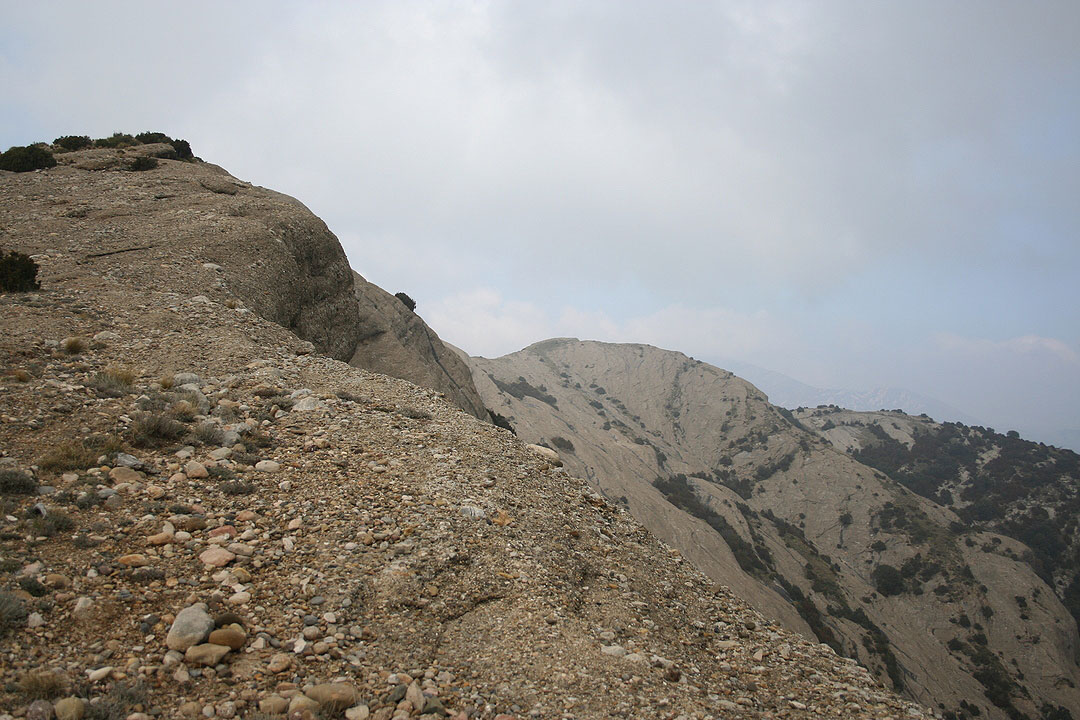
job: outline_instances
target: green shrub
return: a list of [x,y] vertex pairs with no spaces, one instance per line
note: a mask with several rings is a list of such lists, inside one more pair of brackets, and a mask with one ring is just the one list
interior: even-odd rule
[[0,250],[0,292],[28,292],[40,289],[40,283],[36,280],[39,267],[36,262],[27,255],[16,251],[6,253]]
[[158,167],[158,158],[147,156],[139,156],[132,160],[128,165],[128,169],[132,171],[145,171],[154,169]]
[[195,158],[189,144],[186,140],[180,139],[176,139],[171,143],[176,152],[180,160],[189,160]]
[[135,419],[131,427],[131,433],[132,441],[135,445],[144,446],[156,444],[162,441],[169,441],[179,439],[186,431],[186,427],[181,423],[163,414],[155,413],[140,413]]
[[212,423],[201,423],[195,430],[193,434],[195,440],[202,445],[213,446],[220,446],[224,440],[224,434],[222,430]]
[[83,149],[93,146],[93,141],[87,136],[78,136],[70,135],[56,138],[52,144],[58,146],[68,151],[74,151]]
[[165,143],[171,144],[174,141],[168,136],[163,133],[157,132],[148,132],[139,133],[134,137],[137,141],[144,144]]
[[32,531],[35,535],[40,536],[50,537],[59,532],[65,532],[74,529],[76,525],[74,520],[65,513],[59,510],[53,509],[44,516],[35,517],[31,524]]
[[403,292],[399,292],[395,294],[395,297],[405,305],[409,310],[414,312],[416,307],[416,303],[410,296]]
[[248,483],[236,480],[223,483],[219,486],[219,490],[226,495],[244,495],[249,494],[255,491],[255,485]]
[[137,140],[129,134],[118,132],[107,138],[96,139],[94,142],[95,147],[104,148],[115,148],[132,146],[139,144]]
[[15,595],[6,591],[0,590],[0,638],[4,637],[11,630],[22,625],[24,623],[28,613],[21,599]]
[[31,494],[35,492],[37,484],[31,476],[20,471],[12,470],[4,470],[0,472],[0,494],[6,495],[25,494]]
[[77,442],[70,441],[60,443],[47,453],[38,463],[43,470],[59,472],[85,469],[95,465],[100,453],[89,449]]
[[898,595],[904,591],[904,579],[900,571],[895,567],[885,564],[881,564],[874,569],[871,574],[872,579],[876,588],[882,595],[887,596]]
[[57,163],[51,152],[43,147],[36,145],[29,146],[15,146],[0,155],[0,170],[6,170],[16,172],[23,172],[54,167]]

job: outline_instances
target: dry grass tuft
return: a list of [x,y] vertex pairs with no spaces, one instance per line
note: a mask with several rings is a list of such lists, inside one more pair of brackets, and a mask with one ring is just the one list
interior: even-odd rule
[[88,341],[82,337],[74,336],[63,339],[59,345],[65,353],[72,355],[80,354],[84,352],[88,349],[89,345]]
[[82,470],[96,465],[98,457],[102,454],[86,447],[82,444],[74,441],[68,441],[61,443],[48,452],[39,462],[39,466],[44,470],[49,471],[61,472],[69,470]]
[[170,374],[162,376],[158,381],[159,384],[162,389],[167,390],[173,387],[175,383],[174,376]]
[[186,426],[169,416],[157,413],[140,413],[135,419],[130,428],[132,443],[142,447],[156,444],[166,441],[173,441],[184,435],[186,431]]
[[135,378],[135,373],[129,370],[117,368],[109,368],[96,374],[89,384],[101,397],[122,397],[132,391]]
[[23,695],[29,700],[52,700],[65,694],[67,686],[66,678],[51,672],[42,671],[28,673],[19,680],[19,687]]

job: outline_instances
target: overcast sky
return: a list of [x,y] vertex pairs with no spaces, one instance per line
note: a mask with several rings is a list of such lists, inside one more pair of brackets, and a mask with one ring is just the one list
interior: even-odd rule
[[657,2],[183,2],[1,2],[0,147],[74,134],[159,131],[188,139],[197,154],[246,180],[291,194],[305,203],[338,234],[355,269],[390,292],[405,291],[418,301],[418,312],[446,339],[474,354],[496,356],[553,335],[651,343],[713,362],[739,358],[818,386],[863,389],[894,385],[938,398],[995,427],[1050,441],[1080,425],[1080,2]]

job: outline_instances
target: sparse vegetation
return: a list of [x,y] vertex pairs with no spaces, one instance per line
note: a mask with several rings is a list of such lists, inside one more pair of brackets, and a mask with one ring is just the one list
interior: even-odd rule
[[516,431],[507,418],[492,410],[488,409],[487,411],[492,423],[496,426],[507,430],[516,436]]
[[59,344],[62,351],[70,355],[74,355],[83,353],[88,349],[89,345],[88,341],[84,338],[76,336],[66,338]]
[[193,439],[200,444],[207,446],[221,446],[224,441],[224,432],[216,425],[210,422],[206,422],[198,425],[193,433]]
[[89,386],[96,391],[99,397],[122,397],[131,392],[136,375],[132,371],[119,368],[109,368],[98,373],[91,379]]
[[13,594],[4,590],[0,590],[0,638],[6,637],[7,633],[16,628],[22,626],[28,614],[24,604],[20,598]]
[[19,687],[22,694],[27,700],[52,700],[61,696],[65,693],[67,684],[63,677],[51,672],[43,671],[27,673],[19,680]]
[[555,436],[550,439],[551,444],[558,450],[572,453],[575,449],[573,443],[568,439],[559,436]]
[[52,153],[47,149],[39,145],[31,145],[29,146],[13,146],[0,155],[0,169],[15,172],[26,172],[54,167],[57,163]]
[[0,292],[27,292],[40,290],[40,284],[37,279],[39,267],[35,261],[27,255],[16,251],[6,252],[0,249]]
[[92,146],[93,142],[89,136],[82,135],[82,136],[69,135],[58,137],[53,141],[53,145],[58,146],[67,151],[74,151],[84,149]]
[[38,536],[51,537],[57,533],[70,531],[76,527],[76,523],[72,518],[62,511],[57,509],[51,509],[43,516],[35,516],[31,522],[31,531]]
[[137,140],[129,134],[118,132],[107,138],[101,138],[94,140],[94,146],[101,148],[109,148],[130,147],[139,144]]
[[219,486],[219,490],[226,495],[245,495],[254,492],[257,487],[253,484],[236,480],[232,480],[223,483]]
[[36,490],[37,484],[30,475],[21,471],[13,470],[2,470],[0,473],[0,495],[8,495],[31,494]]
[[135,158],[127,164],[128,169],[132,171],[147,171],[157,168],[159,163],[156,157],[142,155]]
[[871,573],[871,577],[877,590],[884,596],[891,596],[901,594],[905,588],[904,578],[899,570],[891,565],[881,564],[876,567]]
[[492,381],[500,390],[509,394],[519,400],[529,397],[535,398],[557,409],[557,402],[555,397],[547,393],[546,387],[542,386],[538,388],[533,386],[526,381],[524,377],[519,377],[516,381],[509,383],[499,380],[490,374],[489,377]]
[[134,445],[142,447],[150,446],[164,442],[177,440],[185,434],[186,426],[165,414],[144,412],[137,415],[130,429],[131,440]]
[[81,470],[94,466],[100,454],[81,443],[74,441],[63,441],[52,448],[39,462],[41,469],[54,472],[62,472],[70,470]]
[[394,296],[410,311],[415,313],[416,303],[410,296],[403,292],[398,292]]

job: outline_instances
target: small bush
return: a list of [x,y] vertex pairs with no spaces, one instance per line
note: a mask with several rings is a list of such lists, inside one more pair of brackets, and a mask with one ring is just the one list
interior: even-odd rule
[[133,443],[140,446],[152,445],[165,441],[173,441],[184,435],[187,428],[181,423],[166,415],[158,413],[140,413],[133,422],[130,430]]
[[72,355],[80,354],[84,352],[88,349],[89,345],[86,339],[81,337],[67,337],[60,344],[61,349],[66,353]]
[[116,148],[133,146],[139,144],[137,140],[129,134],[118,132],[107,138],[96,139],[94,142],[95,147],[104,148]]
[[882,564],[875,568],[871,574],[872,579],[877,590],[884,596],[888,596],[897,595],[903,592],[905,587],[903,575],[898,569],[890,565]]
[[83,720],[125,720],[133,706],[143,706],[147,701],[147,691],[145,685],[140,681],[134,684],[119,682],[112,685],[107,693],[99,698],[97,702],[88,704]]
[[188,141],[181,139],[176,139],[171,143],[176,152],[180,160],[189,160],[194,158],[194,156]]
[[166,390],[172,388],[175,383],[173,375],[164,375],[158,381],[161,388]]
[[199,425],[195,430],[193,434],[194,439],[202,445],[213,446],[220,446],[224,440],[224,434],[222,430],[212,423],[207,422]]
[[100,455],[111,456],[123,450],[123,441],[119,436],[112,434],[108,435],[96,434],[84,438],[82,445]]
[[52,144],[58,146],[68,151],[74,151],[83,149],[93,146],[93,141],[87,136],[78,136],[70,135],[56,138]]
[[147,156],[140,156],[133,159],[127,166],[130,171],[145,171],[154,169],[158,167],[158,158]]
[[12,147],[0,155],[0,170],[6,170],[14,172],[25,172],[53,167],[57,164],[55,159],[50,151],[37,145],[19,146]]
[[79,443],[71,441],[61,443],[48,452],[39,462],[39,466],[44,470],[49,471],[61,472],[69,470],[82,470],[93,466],[97,463],[97,459],[101,453],[92,450]]
[[555,446],[556,449],[566,452],[573,452],[575,448],[572,442],[568,439],[558,436],[551,437],[551,444]]
[[410,296],[403,292],[399,292],[395,294],[395,297],[405,305],[410,311],[415,312],[416,303]]
[[26,292],[40,290],[40,283],[36,280],[39,267],[28,255],[14,251],[7,253],[0,251],[0,292]]
[[219,465],[208,468],[209,477],[211,478],[228,481],[236,479],[235,473],[230,469],[222,465]]
[[59,510],[53,509],[44,516],[35,517],[31,524],[31,529],[35,535],[40,536],[51,537],[57,533],[64,532],[74,529],[76,525],[75,521],[65,513]]
[[135,139],[139,142],[144,144],[167,143],[171,144],[174,141],[168,136],[163,133],[157,132],[143,132],[135,135]]
[[6,591],[0,590],[0,638],[4,637],[11,630],[22,625],[24,623],[28,613],[21,599],[13,594]]
[[230,460],[240,465],[244,465],[253,466],[262,459],[259,455],[252,453],[234,451],[230,457]]
[[4,470],[0,472],[0,494],[5,495],[10,495],[31,494],[35,492],[37,484],[29,474],[20,471],[12,470]]
[[256,488],[253,484],[240,481],[231,481],[220,484],[219,490],[226,495],[245,495],[254,492]]
[[196,408],[192,403],[186,400],[178,400],[169,407],[169,414],[173,417],[180,421],[189,422],[193,420],[196,414]]
[[27,576],[19,579],[18,583],[20,588],[29,594],[33,597],[42,597],[49,592],[49,588],[33,577]]
[[97,373],[90,381],[89,386],[96,391],[99,397],[122,397],[131,392],[135,376],[132,371],[116,368],[108,368],[102,372]]

